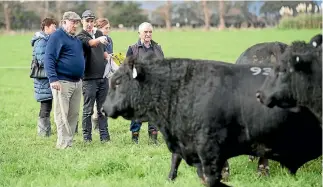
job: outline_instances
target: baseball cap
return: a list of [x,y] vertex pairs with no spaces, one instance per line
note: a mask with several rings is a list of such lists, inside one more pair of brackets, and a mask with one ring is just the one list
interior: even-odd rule
[[67,11],[69,12],[65,12],[63,15],[63,19],[61,20],[81,20],[80,16],[76,13],[71,11]]
[[82,13],[82,17],[83,19],[87,19],[90,18],[95,19],[95,17],[94,13],[90,10],[87,10]]

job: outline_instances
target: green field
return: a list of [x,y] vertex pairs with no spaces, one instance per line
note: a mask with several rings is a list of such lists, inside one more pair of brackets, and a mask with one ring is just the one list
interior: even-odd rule
[[[180,167],[177,180],[173,182],[166,181],[170,166],[170,154],[161,136],[158,137],[161,146],[148,145],[147,125],[143,124],[139,145],[132,145],[129,128],[129,122],[120,118],[116,120],[109,119],[109,129],[112,141],[106,144],[100,144],[98,133],[94,133],[92,144],[83,145],[81,133],[76,135],[74,145],[71,149],[63,150],[55,150],[56,138],[56,125],[52,126],[53,136],[46,139],[38,137],[36,133],[36,125],[39,109],[39,105],[33,97],[33,81],[28,77],[29,69],[11,69],[3,67],[28,67],[30,63],[32,50],[30,44],[31,35],[22,35],[8,36],[0,35],[0,49],[1,53],[0,74],[0,186],[12,187],[17,186],[25,187],[30,186],[36,187],[45,186],[69,186],[86,187],[90,186],[103,187],[162,187],[192,187],[202,186],[197,176],[194,168],[190,167],[183,161]],[[193,31],[155,32],[153,37],[162,47],[166,56],[171,57],[183,57],[219,60],[223,61],[234,62],[247,47],[260,42],[273,41],[280,41],[288,44],[294,40],[309,40],[312,36],[320,32],[319,30],[291,30],[287,31],[267,30],[247,30],[243,31],[213,31],[209,32]],[[315,187],[322,186],[322,163],[320,159],[308,163],[299,170],[296,177],[290,176],[287,170],[280,167],[278,163],[270,161],[271,176],[267,178],[258,178],[256,171],[256,162],[248,162],[247,156],[240,156],[229,160],[231,171],[229,184],[240,187]],[[137,41],[137,32],[112,32],[111,35],[114,41],[114,52],[126,52],[127,46]],[[79,127],[79,132],[83,131]]]

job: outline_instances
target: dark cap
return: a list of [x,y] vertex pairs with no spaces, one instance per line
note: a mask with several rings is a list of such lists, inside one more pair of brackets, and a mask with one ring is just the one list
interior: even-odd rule
[[95,19],[95,17],[94,13],[90,10],[87,10],[82,13],[82,18],[85,19],[92,18],[90,19]]

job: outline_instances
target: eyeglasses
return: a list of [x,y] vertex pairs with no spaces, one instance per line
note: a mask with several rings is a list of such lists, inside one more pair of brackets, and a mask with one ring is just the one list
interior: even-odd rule
[[148,33],[152,33],[152,31],[145,31],[143,32],[147,34]]

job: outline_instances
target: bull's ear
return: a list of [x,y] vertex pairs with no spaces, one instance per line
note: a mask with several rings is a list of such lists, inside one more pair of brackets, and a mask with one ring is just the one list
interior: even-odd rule
[[293,62],[291,68],[296,71],[301,71],[306,72],[310,70],[311,68],[312,61],[315,60],[313,54],[307,53],[305,54],[293,54],[292,61]]
[[133,65],[132,72],[132,77],[133,79],[137,79],[139,81],[143,81],[145,77],[144,69],[141,67],[137,65]]
[[133,79],[136,79],[140,81],[144,80],[144,71],[142,67],[141,68],[141,63],[138,61],[142,60],[137,58],[139,57],[131,56],[127,58],[127,63],[131,71],[131,75]]
[[138,76],[137,71],[135,65],[134,65],[132,70],[132,74],[133,78],[137,78],[137,74]]

